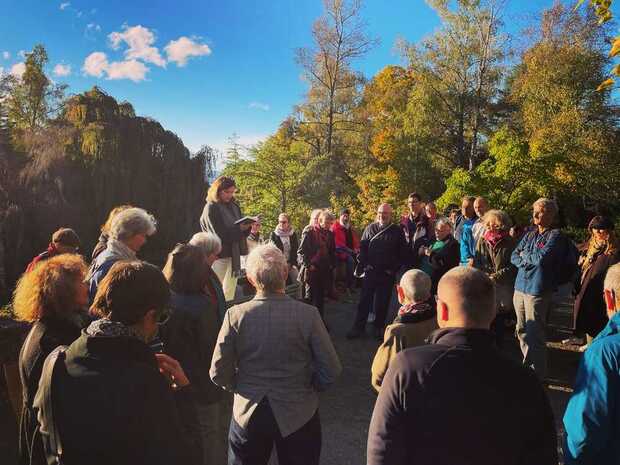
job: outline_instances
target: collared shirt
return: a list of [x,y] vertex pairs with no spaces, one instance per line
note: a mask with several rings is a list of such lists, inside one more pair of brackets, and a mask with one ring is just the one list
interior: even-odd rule
[[343,369],[330,338],[318,312],[315,308],[282,294],[270,295],[258,295],[251,301],[235,306],[228,310],[219,334],[211,365],[210,374],[212,381],[226,390],[234,392],[233,418],[241,427],[245,428],[257,406],[264,397],[268,399],[281,434],[285,437],[298,430],[312,418],[318,407],[318,391],[324,389],[333,383]]

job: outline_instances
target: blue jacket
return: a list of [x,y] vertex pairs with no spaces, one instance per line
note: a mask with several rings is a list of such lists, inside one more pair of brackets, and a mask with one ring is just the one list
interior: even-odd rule
[[594,340],[584,354],[578,372],[574,392],[568,404],[563,421],[566,433],[564,448],[565,465],[579,464],[584,465],[620,465],[620,443],[618,439],[620,430],[620,313],[616,313],[605,327]]
[[473,260],[475,253],[475,243],[472,228],[478,219],[476,216],[472,219],[465,218],[461,223],[460,248],[460,261],[461,265],[466,265],[471,257]]
[[89,282],[89,303],[92,304],[98,288],[99,284],[107,274],[110,269],[119,259],[108,251],[104,250],[95,260],[92,265],[92,271]]
[[559,229],[551,229],[540,234],[537,230],[526,233],[516,247],[511,256],[511,263],[517,267],[518,271],[515,283],[515,290],[530,295],[539,295],[553,290],[557,283],[554,276],[557,266],[561,264],[562,257],[565,249],[561,234]]

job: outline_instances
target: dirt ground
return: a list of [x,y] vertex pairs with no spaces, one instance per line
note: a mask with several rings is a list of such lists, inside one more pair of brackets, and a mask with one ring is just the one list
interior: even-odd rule
[[[352,323],[356,309],[356,303],[330,302],[327,307],[326,316],[333,340],[344,367],[342,376],[331,389],[321,394],[320,412],[323,431],[321,465],[364,465],[366,461],[366,443],[369,425],[376,396],[370,384],[370,368],[378,343],[371,336],[351,341],[346,339],[345,335]],[[565,408],[571,393],[580,355],[576,347],[566,346],[560,342],[571,335],[568,328],[572,310],[572,303],[565,292],[556,295],[556,304],[550,316],[548,328],[549,370],[547,390],[555,415],[559,440],[563,432],[561,425]],[[507,333],[506,354],[520,361],[520,352],[516,338]]]

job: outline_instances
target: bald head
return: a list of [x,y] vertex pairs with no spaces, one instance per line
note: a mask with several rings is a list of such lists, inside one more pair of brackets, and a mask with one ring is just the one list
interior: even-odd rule
[[377,220],[381,226],[386,226],[391,222],[392,214],[392,209],[391,204],[383,203],[378,206],[377,212]]
[[440,327],[488,328],[495,317],[496,312],[495,305],[495,286],[489,277],[481,271],[471,267],[458,266],[448,271],[440,280],[438,286],[438,323]]

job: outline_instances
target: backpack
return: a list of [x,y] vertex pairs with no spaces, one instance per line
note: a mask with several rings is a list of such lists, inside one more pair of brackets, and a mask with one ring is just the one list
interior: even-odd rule
[[558,267],[556,277],[556,281],[558,285],[561,285],[573,282],[578,271],[578,264],[579,252],[573,241],[567,236],[561,233],[561,237],[563,244],[563,253],[558,262]]
[[52,397],[52,384],[54,371],[58,362],[63,364],[65,357],[65,352],[68,346],[59,346],[49,354],[44,363],[38,389],[34,399],[33,406],[38,412],[37,417],[39,423],[35,437],[39,435],[42,441],[47,463],[49,465],[63,465],[63,450],[62,445],[56,424],[54,420]]

